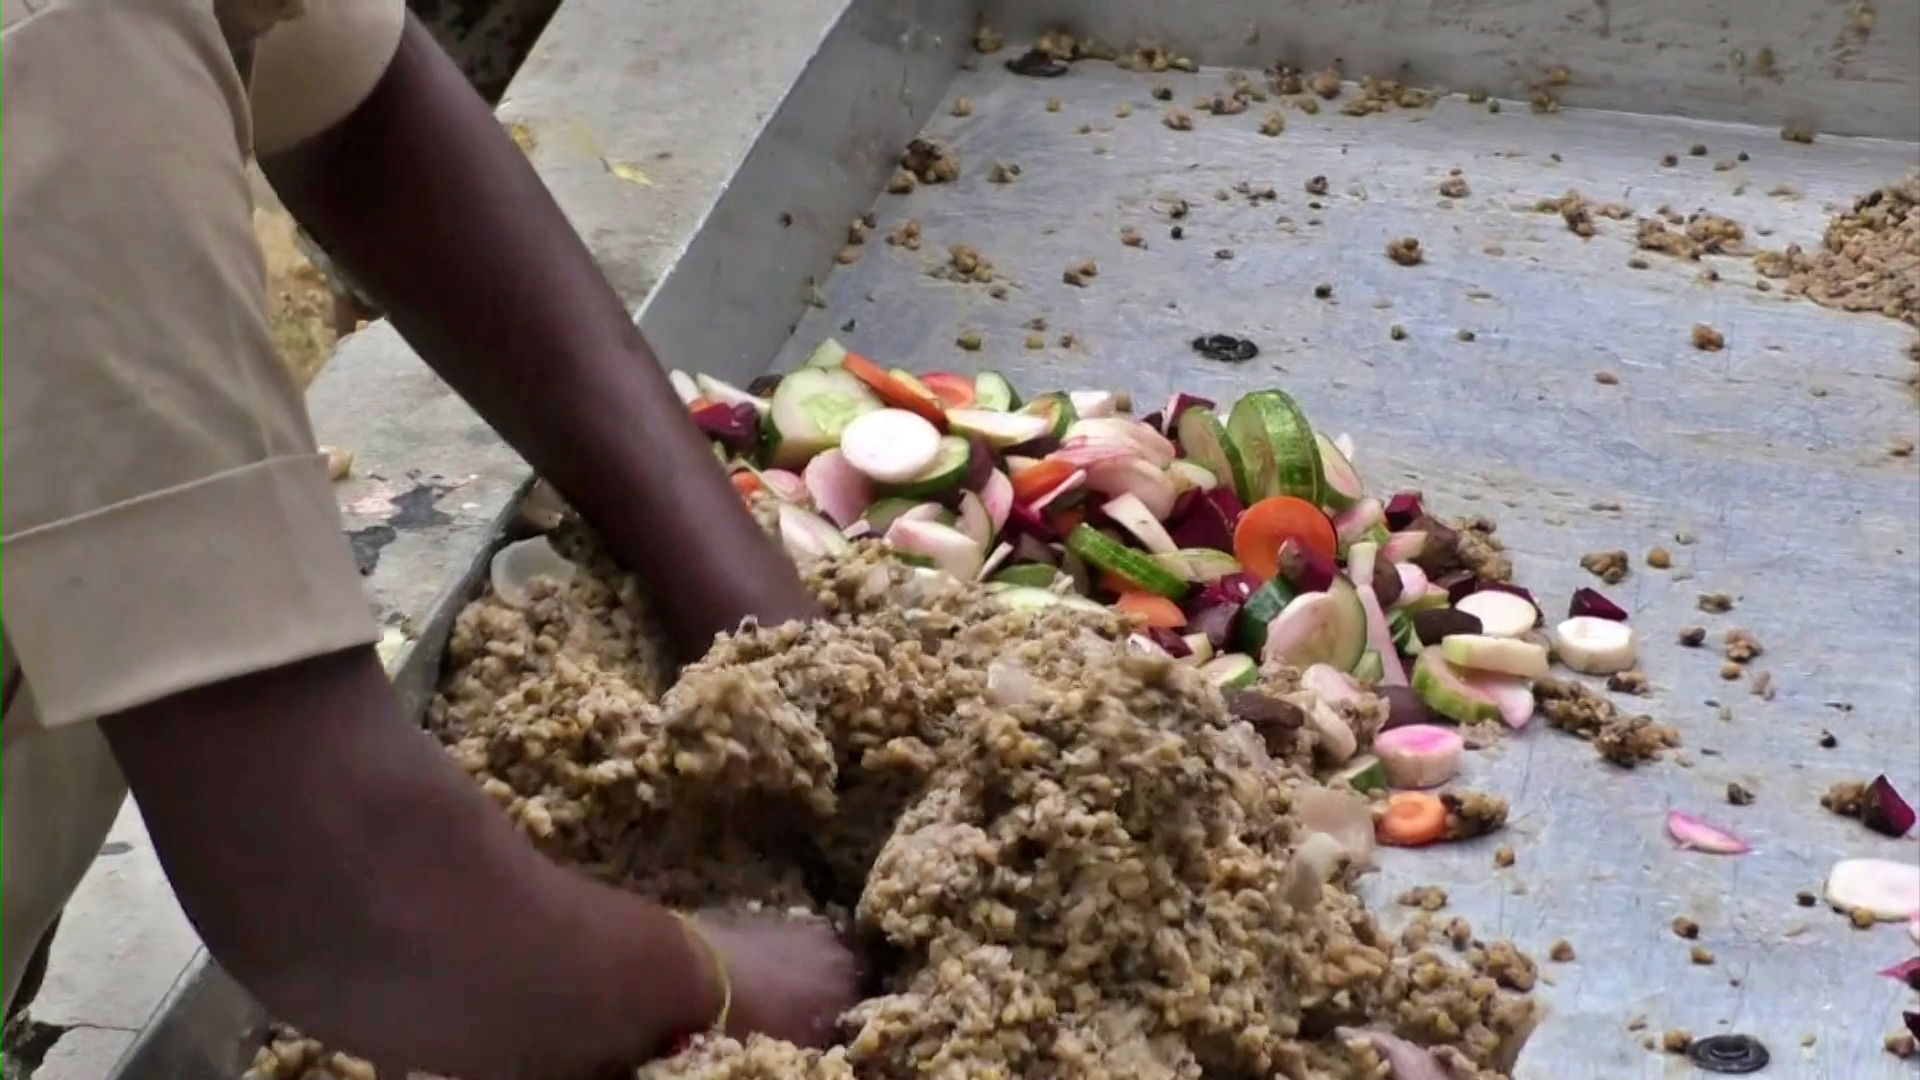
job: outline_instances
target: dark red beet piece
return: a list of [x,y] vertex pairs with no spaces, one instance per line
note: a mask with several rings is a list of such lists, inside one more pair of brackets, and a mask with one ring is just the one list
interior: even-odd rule
[[1920,1011],[1908,1011],[1903,1013],[1903,1020],[1910,1033],[1920,1040]]
[[1164,411],[1164,425],[1162,432],[1170,435],[1176,431],[1182,414],[1190,408],[1199,407],[1213,409],[1217,405],[1211,400],[1177,391],[1170,400]]
[[1628,613],[1612,600],[1596,590],[1586,587],[1580,587],[1572,595],[1569,606],[1569,617],[1594,617],[1613,621],[1624,622],[1628,620]]
[[1469,613],[1450,608],[1435,608],[1412,613],[1409,617],[1416,635],[1424,646],[1437,647],[1445,637],[1460,634],[1477,635],[1483,632],[1483,625],[1477,617]]
[[[1202,494],[1203,499],[1215,507],[1230,525],[1236,525],[1245,508],[1235,493],[1228,487],[1222,485]],[[1221,550],[1231,551],[1231,544]]]
[[1059,438],[1051,434],[1047,434],[1007,449],[1007,455],[1034,458],[1042,458],[1059,450],[1062,444]]
[[1868,786],[1863,807],[1862,821],[1870,828],[1885,835],[1896,838],[1904,837],[1914,826],[1916,817],[1913,807],[1897,792],[1885,775],[1878,775]]
[[1180,548],[1202,548],[1226,552],[1232,551],[1234,518],[1226,513],[1218,502],[1208,497],[1213,493],[1207,493],[1193,500],[1184,516],[1176,518],[1169,531],[1171,537]]
[[970,454],[967,474],[963,482],[963,488],[976,492],[982,490],[992,474],[998,467],[998,462],[991,447],[982,439],[976,436],[969,439]]
[[1042,541],[1050,541],[1058,539],[1058,534],[1047,520],[1043,516],[1024,504],[1016,502],[1011,508],[1006,527],[1008,533],[1015,536],[1026,535]]
[[1401,531],[1408,528],[1425,514],[1420,491],[1403,491],[1392,495],[1385,505],[1385,523],[1390,531]]
[[710,403],[692,412],[691,417],[698,428],[705,434],[737,452],[745,451],[753,446],[758,439],[759,417],[757,410],[749,404],[728,405],[720,403]]
[[1175,659],[1181,659],[1192,655],[1192,649],[1182,636],[1164,628],[1154,627],[1147,630],[1146,634],[1149,639]]
[[1201,590],[1197,603],[1208,606],[1227,605],[1237,607],[1244,604],[1262,584],[1259,579],[1247,573],[1242,572],[1226,575],[1208,584]]
[[1453,527],[1430,514],[1423,513],[1410,524],[1410,528],[1427,533],[1427,540],[1420,553],[1413,561],[1433,580],[1461,568],[1459,553],[1459,534]]
[[758,376],[749,383],[746,389],[749,394],[765,399],[770,399],[783,379],[783,375],[770,373]]
[[1164,411],[1157,410],[1140,419],[1141,423],[1164,435],[1169,434]]
[[1241,610],[1241,603],[1207,603],[1205,591],[1197,602],[1197,609],[1190,617],[1185,629],[1190,633],[1205,634],[1216,650],[1224,650],[1231,639],[1234,627]]
[[1447,573],[1431,579],[1431,584],[1448,592],[1449,603],[1457,603],[1463,598],[1476,590],[1477,582],[1471,572],[1462,570]]
[[1382,558],[1375,561],[1372,583],[1378,604],[1383,610],[1393,607],[1400,599],[1403,586],[1399,573],[1391,563]]
[[1388,714],[1381,731],[1414,724],[1452,724],[1450,720],[1438,717],[1410,687],[1396,686],[1375,687],[1373,692],[1388,703]]
[[1193,487],[1179,494],[1166,520],[1175,522],[1179,521],[1192,512],[1194,508],[1202,497],[1203,493]]
[[1880,975],[1891,978],[1904,983],[1916,991],[1920,991],[1920,956],[1880,971]]
[[1290,538],[1282,544],[1279,553],[1279,567],[1281,576],[1299,592],[1324,592],[1331,586],[1338,567],[1330,560]]

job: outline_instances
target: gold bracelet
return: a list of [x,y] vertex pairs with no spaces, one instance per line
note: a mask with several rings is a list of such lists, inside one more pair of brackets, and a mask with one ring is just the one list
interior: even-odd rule
[[729,1019],[733,993],[725,957],[691,916],[679,911],[671,911],[672,915],[681,923],[688,935],[708,957],[722,992],[722,1003],[717,1017],[710,1027],[711,1031],[724,1034]]

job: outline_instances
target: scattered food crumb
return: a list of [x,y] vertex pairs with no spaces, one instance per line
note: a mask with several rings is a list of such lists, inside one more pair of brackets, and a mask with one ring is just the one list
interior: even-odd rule
[[1472,342],[1476,340],[1476,335],[1474,331],[1467,329],[1461,329],[1456,332],[1456,338],[1463,342]]
[[1813,892],[1802,890],[1796,893],[1796,902],[1799,906],[1808,908],[1813,907],[1817,904],[1818,900],[1817,896]]
[[1456,171],[1442,180],[1438,188],[1439,194],[1444,197],[1457,199],[1467,197],[1470,193],[1470,187],[1465,177]]
[[960,117],[970,116],[973,111],[973,102],[971,98],[963,96],[955,99],[949,111],[951,116]]
[[1805,121],[1792,121],[1783,126],[1780,135],[1782,140],[1806,144],[1812,144],[1815,140],[1816,134],[1815,129],[1811,122]]
[[890,179],[886,189],[889,193],[902,195],[911,193],[917,188],[917,181],[912,173],[903,168],[897,170]]
[[1817,743],[1821,748],[1828,749],[1837,748],[1838,742],[1837,737],[1830,731],[1823,729],[1817,739]]
[[922,183],[933,184],[953,182],[959,177],[961,164],[958,154],[949,144],[937,139],[915,138],[904,149],[899,160],[899,165]]
[[1415,886],[1404,891],[1396,897],[1396,902],[1402,906],[1417,907],[1429,912],[1437,911],[1446,906],[1449,900],[1446,889],[1435,886]]
[[1191,115],[1181,108],[1171,108],[1164,114],[1162,123],[1168,128],[1177,131],[1190,131],[1193,125]]
[[1750,805],[1755,801],[1755,795],[1751,790],[1737,782],[1729,782],[1726,788],[1726,799],[1729,804],[1737,806],[1745,806]]
[[1723,653],[1729,660],[1744,664],[1764,654],[1764,649],[1758,639],[1749,631],[1738,627],[1725,631]]
[[1817,1041],[1817,1034],[1809,1033],[1802,1036],[1800,1040],[1800,1046],[1803,1048],[1809,1048],[1815,1045]]
[[1503,845],[1496,849],[1493,859],[1494,865],[1499,868],[1507,868],[1513,866],[1516,860],[1515,852],[1511,846]]
[[1671,924],[1672,932],[1683,939],[1698,939],[1700,928],[1697,922],[1689,917],[1682,915],[1675,917]]
[[957,337],[955,342],[958,347],[967,351],[978,351],[982,345],[981,337],[977,332],[969,330],[960,333]]
[[1645,556],[1645,560],[1648,566],[1657,569],[1667,569],[1671,567],[1671,555],[1665,547],[1656,546],[1649,549]]
[[1590,552],[1582,556],[1579,563],[1581,567],[1609,584],[1617,584],[1629,575],[1629,559],[1625,550],[1615,550]]
[[1692,156],[1704,156],[1708,153],[1708,149],[1706,145],[1701,143],[1695,143],[1690,148],[1688,153]]
[[1570,942],[1565,939],[1561,939],[1554,942],[1550,949],[1549,955],[1551,960],[1558,963],[1566,963],[1575,960],[1575,951]]
[[990,166],[988,177],[990,182],[998,184],[1006,184],[1014,182],[1021,174],[1021,167],[1016,163],[996,159]]
[[1119,118],[1126,118],[1132,116],[1133,108],[1130,102],[1123,101],[1116,106],[1115,112],[1115,116]]
[[1171,239],[1178,241],[1184,239],[1184,231],[1181,225],[1176,224],[1170,227],[1169,234]]
[[1855,930],[1872,930],[1877,924],[1878,920],[1873,912],[1864,908],[1857,908],[1849,912],[1850,923]]
[[1716,614],[1722,614],[1730,611],[1735,607],[1733,598],[1725,592],[1701,593],[1696,600],[1696,605],[1701,611]]
[[1234,249],[1224,247],[1215,250],[1214,255],[1217,260],[1229,260],[1235,257]]
[[1662,156],[1661,163],[1664,167],[1676,167],[1678,164],[1678,155],[1671,153]]
[[1308,194],[1319,196],[1327,194],[1330,186],[1328,179],[1325,175],[1315,175],[1306,181],[1304,187]]
[[1715,964],[1715,955],[1704,946],[1696,945],[1690,949],[1690,958],[1693,964],[1704,966]]
[[1263,116],[1259,126],[1260,134],[1267,136],[1278,136],[1284,131],[1285,123],[1283,114],[1278,110],[1270,110]]
[[1648,269],[1651,265],[1646,259],[1636,256],[1628,258],[1626,265],[1631,269],[1642,270]]
[[1151,88],[1150,92],[1150,96],[1156,100],[1165,101],[1170,101],[1173,96],[1173,92],[1170,87],[1163,85],[1156,85]]
[[1465,919],[1457,916],[1449,920],[1445,930],[1446,935],[1451,945],[1457,950],[1465,950],[1472,942],[1473,937],[1471,924]]
[[351,473],[354,457],[353,452],[337,446],[325,445],[318,447],[325,459],[328,479],[333,482],[345,480]]
[[1722,679],[1728,681],[1737,681],[1743,674],[1745,669],[1741,664],[1731,661],[1722,664],[1719,674]]
[[1737,163],[1734,159],[1728,158],[1724,158],[1715,162],[1714,167],[1715,171],[1730,171],[1736,168]]
[[1321,283],[1314,286],[1313,295],[1318,299],[1329,299],[1333,294],[1333,286],[1328,283]]
[[1464,789],[1457,792],[1442,792],[1440,799],[1447,812],[1445,823],[1445,835],[1448,840],[1457,841],[1472,839],[1498,830],[1505,825],[1509,809],[1507,800],[1480,792]]
[[1644,671],[1633,669],[1609,675],[1607,679],[1607,686],[1610,691],[1638,696],[1647,696],[1650,692],[1650,682]]
[[858,261],[862,250],[859,246],[849,245],[841,249],[835,256],[836,262],[842,265],[850,265]]
[[1133,226],[1125,226],[1120,231],[1119,238],[1123,245],[1136,248],[1146,248],[1146,243],[1140,233]]
[[1026,335],[1024,345],[1029,350],[1040,350],[1045,348],[1046,340],[1044,335],[1037,332],[1030,332]]
[[1618,376],[1612,372],[1603,370],[1594,373],[1594,381],[1599,384],[1608,386],[1617,385],[1620,381]]
[[1420,264],[1425,258],[1418,239],[1413,237],[1405,237],[1389,242],[1386,247],[1386,255],[1396,263],[1403,266],[1412,266]]
[[1915,443],[1909,439],[1897,437],[1889,440],[1887,447],[1887,452],[1891,457],[1902,458],[1911,457],[1915,451]]
[[1704,351],[1719,351],[1725,346],[1725,339],[1722,333],[1705,324],[1696,324],[1691,331],[1691,340],[1695,348]]
[[1404,327],[1398,324],[1394,324],[1389,327],[1389,335],[1391,339],[1397,341],[1404,340],[1407,336],[1407,332]]
[[1086,260],[1068,267],[1063,273],[1063,281],[1067,284],[1079,287],[1084,287],[1094,278],[1098,276],[1098,266],[1093,260]]
[[1689,1049],[1693,1040],[1690,1032],[1683,1029],[1670,1029],[1663,1033],[1661,1040],[1662,1047],[1667,1053],[1678,1054],[1683,1054]]

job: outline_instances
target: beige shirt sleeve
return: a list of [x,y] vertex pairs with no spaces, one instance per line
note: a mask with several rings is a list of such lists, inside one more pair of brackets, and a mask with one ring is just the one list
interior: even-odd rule
[[[265,31],[255,46],[251,86],[255,152],[266,156],[319,133],[349,115],[377,85],[395,55],[407,15],[405,0],[305,0],[303,11]],[[231,3],[282,3],[286,0],[222,0]]]
[[376,640],[377,631],[297,389],[275,351],[265,315],[264,270],[252,229],[244,157],[247,99],[209,0],[147,0],[137,3],[56,3],[8,29],[4,41],[4,299],[0,306],[5,345],[3,533],[0,546],[5,631],[45,725],[56,726],[125,710],[180,691]]

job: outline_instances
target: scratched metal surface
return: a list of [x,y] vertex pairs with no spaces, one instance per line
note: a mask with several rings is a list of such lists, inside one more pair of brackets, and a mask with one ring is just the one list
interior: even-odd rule
[[[1093,62],[1055,80],[1019,79],[989,60],[959,74],[947,97],[972,99],[971,117],[937,110],[928,132],[952,140],[964,162],[959,182],[877,199],[878,228],[858,262],[837,270],[779,358],[785,370],[830,332],[864,354],[913,369],[1002,370],[1023,388],[1123,388],[1150,409],[1175,387],[1223,400],[1271,384],[1291,390],[1323,429],[1353,433],[1360,469],[1376,489],[1420,486],[1445,513],[1488,513],[1551,615],[1589,578],[1575,564],[1586,550],[1622,547],[1636,556],[1631,578],[1609,591],[1632,609],[1654,695],[1622,703],[1679,725],[1685,751],[1628,773],[1601,762],[1587,744],[1539,727],[1469,760],[1462,781],[1512,800],[1512,824],[1496,839],[1388,857],[1366,891],[1397,927],[1389,898],[1409,884],[1442,884],[1481,936],[1510,936],[1541,959],[1550,1016],[1522,1057],[1523,1077],[1689,1075],[1686,1061],[1646,1049],[1627,1025],[1752,1034],[1771,1048],[1773,1077],[1911,1077],[1881,1046],[1908,995],[1873,971],[1913,950],[1899,926],[1856,932],[1836,913],[1795,904],[1844,855],[1916,859],[1915,842],[1885,839],[1822,811],[1815,800],[1831,781],[1885,771],[1908,792],[1920,784],[1920,473],[1884,451],[1888,438],[1917,436],[1905,349],[1914,329],[1878,316],[1846,316],[1754,288],[1750,264],[1731,257],[1630,269],[1632,222],[1600,221],[1601,236],[1582,241],[1532,202],[1573,189],[1642,210],[1707,208],[1743,222],[1760,246],[1816,242],[1829,211],[1915,164],[1913,144],[1825,138],[1812,147],[1782,142],[1772,130],[1588,111],[1539,116],[1510,101],[1498,116],[1455,97],[1430,110],[1359,118],[1288,111],[1281,137],[1257,134],[1262,105],[1233,118],[1196,115],[1190,133],[1164,128],[1150,85],[1169,84],[1181,104],[1222,85],[1221,72],[1147,77]],[[1756,633],[1778,692],[1769,702],[1719,678],[1719,655],[1672,644],[1683,624]],[[1740,859],[1676,853],[1661,832],[1668,808],[1693,811],[1748,836],[1758,851]],[[951,242],[975,245],[1008,280],[1007,298],[931,276]],[[1185,342],[1216,330],[1252,337],[1263,352],[1242,368],[1200,360]],[[1696,919],[1716,963],[1697,966],[1667,926],[1680,913]],[[1428,253],[1424,266],[1399,267],[1382,250],[1396,236],[1418,236]],[[909,216],[925,230],[917,253],[881,240]],[[1699,321],[1726,334],[1724,352],[1696,352],[1688,332]],[[1732,614],[1705,616],[1693,604],[1708,589],[1736,596]],[[1086,289],[1063,284],[1063,268],[1091,257],[1100,274]],[[1473,193],[1444,206],[1435,188],[1456,167]],[[1644,569],[1638,556],[1657,543],[1674,552],[1673,572]],[[1184,241],[1171,240],[1164,203],[1187,199]],[[1578,951],[1573,964],[1544,963],[1549,944],[1564,936]],[[1024,322],[1044,317],[1049,348],[1026,350]],[[995,158],[1022,167],[1014,184],[987,182]],[[1724,801],[1729,780],[1758,793],[1744,809]],[[1496,872],[1492,849],[1513,845],[1518,864]],[[1278,196],[1258,203],[1232,189],[1242,181]],[[1120,244],[1123,225],[1145,235],[1144,251]],[[1331,189],[1315,200],[1302,187],[1317,173]],[[970,329],[984,341],[978,353],[954,345]],[[1723,172],[1713,165],[1744,150],[1751,159]]]

